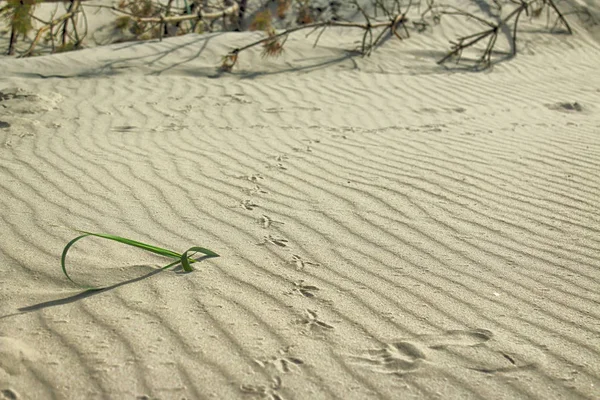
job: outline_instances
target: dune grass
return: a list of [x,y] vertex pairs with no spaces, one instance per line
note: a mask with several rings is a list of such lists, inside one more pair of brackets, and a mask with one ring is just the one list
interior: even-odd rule
[[219,257],[217,253],[202,247],[195,246],[190,248],[181,254],[174,251],[147,244],[126,238],[108,234],[94,233],[77,230],[81,235],[71,240],[65,247],[62,252],[61,261],[62,270],[66,277],[74,284],[87,290],[100,290],[104,287],[94,287],[80,284],[73,280],[67,272],[66,263],[67,253],[75,243],[84,238],[90,236],[101,238],[118,242],[127,245],[135,247],[163,256],[176,260],[160,269],[167,269],[181,263],[182,267],[185,272],[193,272],[192,264],[199,260],[191,258],[194,254],[199,253],[205,254],[208,258]]

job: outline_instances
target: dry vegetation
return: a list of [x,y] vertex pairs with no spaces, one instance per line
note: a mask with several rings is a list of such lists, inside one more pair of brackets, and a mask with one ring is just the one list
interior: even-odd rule
[[[360,54],[367,56],[385,40],[391,38],[402,40],[410,37],[410,32],[422,32],[442,23],[449,16],[462,17],[482,27],[472,33],[452,41],[450,49],[438,62],[460,61],[463,50],[472,46],[482,51],[475,63],[477,67],[488,67],[491,63],[499,33],[509,28],[512,33],[511,53],[516,55],[519,24],[525,15],[531,19],[546,15],[549,31],[572,34],[571,28],[554,0],[490,0],[489,8],[495,12],[494,18],[486,18],[437,0],[410,1],[390,0],[372,0],[368,2],[353,0],[334,0],[324,3],[313,0],[267,0],[251,15],[247,15],[247,0],[161,0],[121,0],[109,6],[96,4],[92,1],[73,0],[63,1],[61,6],[57,5],[50,19],[44,21],[35,15],[35,10],[43,0],[0,0],[0,17],[6,25],[9,37],[7,54],[23,57],[45,53],[37,50],[41,42],[52,53],[81,48],[88,33],[88,16],[93,9],[107,8],[115,12],[114,28],[134,40],[161,39],[166,36],[216,31],[245,30],[265,31],[263,38],[236,48],[222,58],[221,70],[230,71],[237,63],[240,53],[253,47],[261,46],[263,56],[277,56],[283,52],[287,37],[299,31],[308,30],[307,37],[313,34],[315,46],[325,30],[340,27],[356,29],[361,36]],[[350,9],[358,18],[346,19],[341,15]],[[17,51],[18,40],[28,44],[24,50]]]

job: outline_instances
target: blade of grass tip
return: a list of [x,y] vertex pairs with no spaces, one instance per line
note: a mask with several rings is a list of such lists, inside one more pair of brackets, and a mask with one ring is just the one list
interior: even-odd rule
[[74,284],[78,286],[87,290],[100,290],[103,288],[97,287],[93,287],[85,285],[82,285],[76,282],[71,278],[67,272],[66,265],[66,256],[70,248],[77,242],[77,241],[91,235],[86,233],[75,238],[68,243],[63,250],[61,258],[61,264],[62,270],[64,274],[68,279],[70,281]]
[[191,259],[191,255],[188,255],[189,252],[198,253],[196,252],[202,253],[211,258],[214,257],[219,257],[219,255],[212,251],[205,248],[199,247],[192,247],[187,250],[181,255],[181,263],[183,268],[185,272],[192,272],[194,269],[190,266],[190,260],[192,263],[197,262],[197,260]]

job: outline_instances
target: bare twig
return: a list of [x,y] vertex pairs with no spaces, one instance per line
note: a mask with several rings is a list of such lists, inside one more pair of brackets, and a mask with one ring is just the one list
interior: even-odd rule
[[14,26],[10,28],[12,29],[11,30],[9,42],[9,46],[7,54],[10,55],[14,55],[15,53],[15,47],[17,40],[17,35],[15,27]]
[[[405,24],[408,20],[405,14],[398,14],[384,22],[371,23],[370,19],[365,23],[337,21],[330,20],[321,22],[315,22],[290,28],[278,33],[272,31],[265,37],[233,50],[227,55],[223,59],[222,69],[228,71],[236,64],[239,53],[258,45],[274,46],[281,37],[284,40],[291,34],[301,30],[313,29],[307,36],[316,30],[322,28],[315,43],[317,42],[325,29],[331,27],[337,27],[356,28],[364,31],[363,39],[360,52],[364,55],[369,55],[371,50],[379,43],[384,33],[388,31],[400,39],[401,39],[397,32],[398,26],[403,26],[408,34]],[[373,36],[373,30],[383,28],[385,30],[379,34],[374,41]],[[366,18],[370,17],[363,11]],[[279,47],[283,44],[279,42]]]
[[[18,36],[26,37],[34,20],[42,23],[29,47],[21,56],[31,56],[42,38],[52,43],[52,52],[80,47],[87,34],[87,18],[84,7],[113,10],[121,15],[116,24],[118,28],[127,29],[138,38],[162,38],[164,34],[194,32],[200,23],[203,29],[211,30],[214,24],[225,30],[230,29],[228,22],[237,19],[238,28],[246,8],[246,0],[222,0],[221,7],[207,1],[191,0],[186,8],[176,7],[173,0],[162,2],[155,0],[122,0],[118,7],[91,3],[86,0],[38,0],[16,1],[0,0],[0,15],[6,19],[10,29],[9,54],[14,54]],[[375,16],[369,15],[357,0],[348,0],[363,17],[364,22],[343,21],[334,10],[334,16],[325,21],[319,20],[324,14],[310,5],[308,0],[281,0],[277,16],[268,15],[266,25],[258,28],[265,30],[266,34],[263,38],[232,50],[223,58],[222,69],[228,71],[236,64],[240,53],[255,46],[263,46],[263,55],[274,56],[281,54],[288,36],[304,29],[310,30],[306,37],[318,31],[313,47],[317,45],[326,29],[335,27],[356,29],[363,33],[358,51],[366,57],[386,39],[395,37],[400,40],[410,37],[408,26],[408,12],[412,6],[412,0],[402,6],[402,0],[371,0]],[[495,4],[493,21],[447,4],[440,4],[435,0],[421,0],[416,6],[420,19],[412,21],[412,27],[420,32],[434,24],[438,24],[443,16],[461,16],[484,26],[483,30],[456,39],[447,54],[437,62],[442,64],[452,59],[459,62],[465,48],[483,46],[483,52],[477,61],[478,65],[485,67],[490,65],[499,34],[507,31],[514,56],[517,52],[517,37],[519,24],[523,13],[531,18],[540,16],[544,10],[557,16],[552,31],[557,24],[563,25],[568,33],[573,31],[553,0],[489,0]],[[37,2],[56,3],[61,1],[68,4],[65,14],[58,17],[53,13],[49,22],[33,16],[33,5]],[[271,18],[283,18],[293,2],[302,10],[304,17],[299,21],[300,25],[277,31],[271,26]],[[505,8],[509,8],[509,12],[501,17]],[[422,3],[426,9],[421,10]]]
[[[199,19],[210,20],[214,20],[222,18],[226,16],[237,14],[239,6],[236,2],[233,5],[219,12],[207,13],[203,13],[200,9],[197,14],[189,15],[168,16],[150,17],[137,17],[132,14],[124,12],[125,14],[131,15],[133,20],[137,22],[152,23],[174,23],[186,21],[190,21]],[[123,11],[117,8],[105,6],[108,8],[121,12]],[[100,5],[94,5],[94,7],[98,7]]]
[[26,52],[22,55],[23,57],[30,56],[33,52],[38,43],[41,38],[43,33],[50,29],[54,26],[59,24],[69,19],[75,15],[79,11],[76,9],[73,11],[65,14],[56,19],[51,21],[39,29],[38,30],[30,46]]
[[433,5],[425,12],[432,12],[433,8],[438,8],[440,14],[451,15],[461,15],[479,22],[489,27],[489,29],[469,35],[458,38],[457,42],[452,42],[452,48],[443,58],[438,61],[438,64],[442,64],[451,59],[457,58],[457,62],[460,60],[463,50],[474,45],[487,38],[488,40],[486,47],[482,55],[478,60],[478,64],[484,67],[488,67],[491,63],[491,57],[499,33],[502,28],[509,25],[512,20],[512,53],[514,56],[517,52],[517,34],[519,19],[523,12],[529,14],[534,4],[541,2],[542,4],[540,8],[535,10],[535,14],[539,15],[544,7],[552,8],[558,14],[558,20],[562,22],[570,35],[572,32],[570,26],[557,8],[553,0],[512,0],[510,1],[518,6],[498,22],[493,23],[467,12],[451,6],[437,6]]

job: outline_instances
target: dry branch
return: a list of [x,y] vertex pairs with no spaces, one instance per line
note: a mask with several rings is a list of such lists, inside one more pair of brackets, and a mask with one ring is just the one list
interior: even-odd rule
[[239,6],[237,2],[234,2],[234,4],[227,8],[219,12],[205,13],[200,9],[196,14],[185,15],[169,16],[168,15],[156,17],[139,17],[120,8],[112,6],[89,4],[88,7],[100,8],[104,8],[112,10],[128,16],[133,20],[137,22],[148,23],[176,23],[195,20],[206,20],[210,21],[222,18],[228,16],[236,15],[239,11]]
[[185,21],[196,20],[208,20],[210,21],[237,14],[239,10],[239,6],[236,2],[233,5],[220,12],[204,13],[200,10],[197,14],[191,15],[172,16],[172,17],[167,16],[163,17],[151,17],[145,18],[141,17],[139,18],[133,17],[134,20],[139,22],[154,23],[176,23]]
[[[223,58],[221,69],[225,71],[230,71],[237,62],[239,54],[246,50],[261,44],[264,46],[263,55],[278,55],[282,50],[283,44],[289,35],[301,30],[313,29],[307,36],[317,30],[322,29],[315,42],[316,45],[321,35],[325,29],[332,27],[356,28],[364,31],[360,52],[364,55],[369,55],[372,50],[379,44],[384,34],[388,32],[402,40],[402,38],[397,31],[400,26],[403,27],[408,37],[409,34],[405,24],[408,20],[406,14],[399,12],[394,15],[388,15],[388,20],[379,22],[371,23],[371,19],[367,14],[363,12],[367,20],[367,23],[350,22],[331,20],[310,23],[290,28],[278,33],[272,28],[267,28],[267,36],[241,47],[234,49]],[[373,30],[384,28],[377,37],[373,40]]]
[[26,57],[31,55],[35,49],[44,32],[51,30],[57,25],[64,24],[63,35],[63,47],[66,43],[67,27],[68,20],[72,20],[73,24],[73,28],[76,33],[76,28],[77,24],[74,18],[80,11],[80,0],[75,0],[70,4],[69,11],[58,18],[52,20],[48,22],[44,22],[44,25],[40,28],[38,30],[31,44],[22,56]]
[[[456,58],[458,63],[464,49],[474,46],[479,42],[487,38],[488,42],[484,51],[477,64],[486,68],[491,64],[491,58],[496,42],[499,33],[502,28],[509,25],[513,19],[512,32],[512,54],[516,56],[517,50],[517,32],[520,15],[524,12],[528,15],[539,15],[545,6],[553,9],[569,34],[572,34],[572,30],[562,14],[556,6],[553,0],[511,0],[512,3],[519,5],[497,23],[493,23],[467,12],[451,6],[433,6],[439,8],[439,14],[452,15],[460,15],[477,21],[489,27],[488,29],[469,35],[458,38],[457,42],[452,42],[452,48],[443,58],[438,61],[438,64],[442,64],[451,59]],[[538,5],[541,3],[540,7],[533,9],[534,5]]]
[[[244,14],[247,0],[234,0],[229,6],[213,11],[215,6],[199,0],[189,0],[190,5],[184,9],[173,6],[173,0],[161,3],[157,0],[122,0],[118,6],[92,4],[85,0],[0,0],[0,15],[8,21],[11,29],[9,52],[13,54],[18,35],[25,37],[32,29],[31,20],[41,22],[29,47],[21,56],[31,56],[48,30],[45,40],[50,41],[53,52],[58,49],[78,48],[87,33],[86,7],[110,9],[120,14],[115,26],[123,30],[128,30],[137,38],[162,38],[164,34],[176,34],[195,32],[200,23],[200,29],[212,29],[213,23],[222,19],[222,29],[227,30],[229,20],[234,21],[233,29],[240,27],[240,21],[235,20]],[[347,0],[363,16],[364,22],[343,21],[335,12],[326,20],[317,21],[322,17],[321,11],[316,13],[309,0],[279,0],[276,16],[271,14],[266,3],[264,11],[259,13],[251,26],[265,31],[266,35],[260,39],[230,51],[223,59],[221,69],[228,71],[236,64],[240,53],[255,46],[263,46],[263,57],[280,55],[288,36],[302,30],[310,30],[306,37],[319,30],[314,45],[318,43],[324,31],[331,27],[352,28],[362,31],[362,41],[358,50],[364,56],[368,55],[388,37],[398,38],[409,37],[408,18],[412,0],[405,6],[401,6],[401,0],[371,0],[375,16],[369,15],[356,0]],[[461,16],[484,26],[484,30],[455,39],[447,54],[437,62],[443,64],[450,60],[460,61],[464,49],[485,43],[482,56],[477,60],[477,65],[487,67],[492,63],[492,56],[499,34],[509,29],[513,55],[517,54],[517,33],[522,14],[537,18],[544,10],[557,16],[555,24],[561,23],[570,35],[572,30],[554,0],[490,0],[499,16],[506,8],[515,7],[505,15],[491,21],[437,0],[424,0],[419,3],[416,19],[412,21],[412,28],[420,32],[433,25],[439,24],[444,16]],[[43,21],[33,15],[35,3],[70,3],[64,15],[58,17],[52,16],[50,21]],[[297,25],[277,32],[271,24],[274,19],[282,19],[294,5],[302,11],[302,18],[296,18]],[[80,15],[84,23],[83,31],[78,21]],[[421,13],[421,3],[426,6]],[[401,36],[400,29],[405,33]]]

